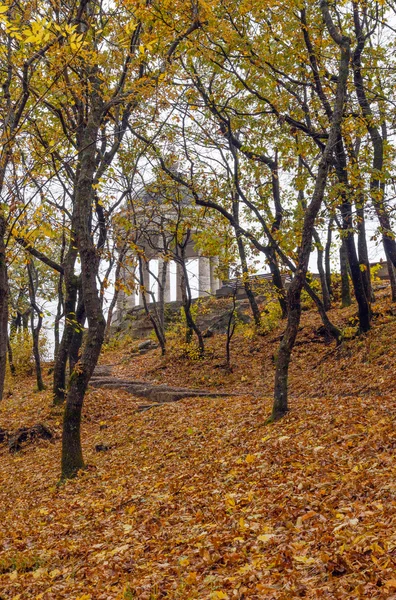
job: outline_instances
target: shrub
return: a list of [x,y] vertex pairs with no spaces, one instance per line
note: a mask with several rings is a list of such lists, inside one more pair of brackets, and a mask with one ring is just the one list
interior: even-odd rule
[[[31,375],[34,371],[35,367],[33,353],[33,343],[31,334],[29,330],[22,330],[14,335],[10,341],[13,357],[13,363],[17,374],[24,375]],[[41,358],[44,361],[49,359],[49,345],[45,333],[41,333],[40,338],[39,346]]]

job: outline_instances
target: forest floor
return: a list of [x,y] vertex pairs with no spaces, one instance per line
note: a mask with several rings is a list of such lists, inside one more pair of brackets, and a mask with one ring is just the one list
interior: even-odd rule
[[[0,445],[0,599],[86,600],[235,599],[291,600],[300,598],[341,599],[367,598],[396,600],[396,434],[395,430],[396,378],[396,312],[386,289],[378,293],[373,329],[365,336],[345,341],[338,350],[315,333],[321,324],[315,311],[304,312],[298,344],[293,355],[290,377],[291,410],[283,420],[274,424],[265,424],[270,413],[275,357],[282,325],[263,337],[252,338],[240,331],[232,341],[232,374],[224,369],[224,335],[207,339],[207,358],[199,360],[183,357],[175,344],[164,359],[157,349],[142,356],[130,354],[129,347],[108,349],[101,358],[102,364],[112,364],[114,375],[177,385],[239,392],[240,396],[225,398],[193,398],[159,406],[142,413],[135,412],[141,401],[120,390],[90,389],[85,402],[82,433],[86,469],[73,480],[59,486],[61,409],[51,407],[51,390],[35,394],[33,378],[14,380],[0,408],[0,428],[10,431],[42,421],[55,432],[55,442],[39,441],[25,445],[20,452],[10,455],[6,444]],[[330,318],[344,328],[350,324],[357,309],[330,310]],[[106,447],[108,451],[96,452],[96,446]]]

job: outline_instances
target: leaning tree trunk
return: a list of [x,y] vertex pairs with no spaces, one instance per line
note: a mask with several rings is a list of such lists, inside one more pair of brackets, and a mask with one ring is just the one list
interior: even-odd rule
[[301,316],[301,293],[306,277],[311,249],[313,232],[316,218],[322,203],[326,185],[329,166],[332,159],[333,151],[340,133],[349,70],[350,48],[350,40],[338,33],[332,21],[328,8],[327,3],[323,0],[321,4],[322,13],[328,29],[333,39],[339,47],[341,53],[334,110],[327,143],[319,164],[312,199],[305,212],[301,241],[298,256],[297,269],[287,294],[288,314],[286,329],[280,344],[276,364],[274,399],[271,420],[277,420],[288,412],[288,373],[291,355],[297,334]]
[[76,240],[81,262],[81,271],[82,291],[88,323],[88,329],[80,360],[70,379],[66,402],[63,424],[62,447],[62,479],[72,478],[84,465],[80,433],[81,425],[81,417],[85,392],[98,360],[104,339],[106,323],[102,312],[100,296],[97,284],[97,278],[99,266],[99,257],[90,231],[91,215],[93,200],[93,180],[95,168],[96,145],[100,123],[100,115],[94,111],[89,117],[81,142],[80,151],[80,167],[75,192],[76,228]]
[[9,291],[7,269],[6,257],[5,236],[6,224],[4,216],[0,213],[0,400],[3,400],[4,384],[6,371],[7,355],[8,325],[8,305]]

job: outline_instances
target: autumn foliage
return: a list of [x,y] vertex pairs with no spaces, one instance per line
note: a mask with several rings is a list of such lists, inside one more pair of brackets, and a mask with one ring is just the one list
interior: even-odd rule
[[[280,327],[264,338],[250,338],[239,331],[234,341],[239,353],[231,375],[219,367],[224,357],[223,336],[211,337],[207,359],[187,360],[175,346],[171,360],[162,358],[158,349],[131,361],[127,347],[106,352],[100,362],[115,365],[112,370],[120,376],[234,391],[242,395],[223,399],[190,399],[164,405],[139,414],[136,410],[142,401],[122,391],[94,389],[88,392],[83,418],[83,436],[87,467],[78,477],[58,487],[61,420],[59,409],[49,409],[49,393],[31,394],[31,380],[16,385],[1,407],[1,424],[7,431],[42,420],[56,433],[55,443],[39,440],[13,455],[1,445],[0,492],[2,533],[0,559],[1,596],[5,598],[80,599],[218,599],[365,598],[392,599],[396,594],[395,563],[394,434],[395,390],[394,373],[396,322],[387,292],[378,302],[374,328],[364,339],[346,341],[337,352],[314,334],[321,322],[312,310],[303,314],[301,344],[297,346],[291,374],[291,412],[279,423],[266,425],[274,368],[272,356]],[[338,325],[346,327],[356,310],[331,311]],[[342,374],[352,367],[356,376],[349,383]],[[105,452],[96,452],[95,447],[105,445]],[[265,374],[257,385],[259,371]]]

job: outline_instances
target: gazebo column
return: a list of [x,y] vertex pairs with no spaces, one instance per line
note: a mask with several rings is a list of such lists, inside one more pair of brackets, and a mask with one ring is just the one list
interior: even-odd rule
[[217,271],[219,264],[219,258],[217,257],[212,257],[210,260],[210,279],[211,293],[215,295],[217,290],[221,287],[221,282],[217,275],[216,271]]
[[199,297],[203,296],[210,295],[211,291],[211,270],[210,259],[206,257],[200,256],[198,258],[198,283]]

